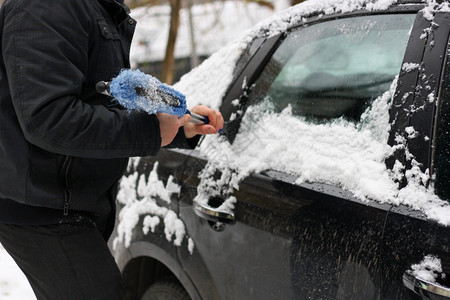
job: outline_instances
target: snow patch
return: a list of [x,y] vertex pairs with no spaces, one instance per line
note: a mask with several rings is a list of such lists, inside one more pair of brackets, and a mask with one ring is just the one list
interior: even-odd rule
[[191,255],[193,254],[194,249],[195,245],[193,240],[191,239],[193,238],[189,238],[188,241],[188,250]]
[[[423,39],[434,38],[434,30],[439,27],[437,26],[439,25],[434,22],[433,21],[436,14],[436,13],[441,12],[450,12],[450,8],[449,3],[448,1],[442,1],[442,3],[439,3],[435,0],[427,0],[425,6],[421,11],[423,14],[424,18],[425,18],[431,22],[431,23],[430,27],[424,29],[422,34],[419,39]],[[432,40],[430,45],[434,45],[434,41]]]
[[15,300],[19,300],[26,299],[35,300],[36,298],[33,291],[26,278],[18,266],[1,244],[0,245],[0,299]]
[[440,277],[444,279],[445,277],[445,273],[443,273],[441,261],[439,258],[433,255],[427,255],[419,264],[415,264],[411,266],[413,276],[414,275],[421,279],[425,280],[429,282],[436,283],[436,279]]
[[417,137],[418,137],[419,133],[413,128],[415,127],[410,126],[405,128],[405,131],[407,134],[408,139],[413,139]]
[[141,216],[145,216],[143,222],[143,233],[155,232],[156,227],[163,221],[164,225],[164,232],[167,240],[177,246],[181,246],[183,240],[186,234],[186,230],[184,224],[174,211],[168,208],[158,205],[157,200],[162,200],[169,204],[171,195],[179,192],[180,188],[174,181],[173,177],[169,177],[166,185],[159,179],[157,174],[158,162],[156,162],[146,181],[144,173],[139,177],[137,171],[121,179],[119,192],[117,198],[118,202],[124,205],[119,214],[119,223],[117,229],[118,234],[114,242],[114,249],[118,243],[123,243],[125,247],[129,247],[133,236],[133,231],[138,223]]
[[143,221],[143,229],[142,229],[144,234],[148,234],[150,229],[153,234],[155,231],[156,226],[159,225],[160,222],[160,218],[157,216],[146,216]]
[[233,78],[233,74],[237,60],[241,57],[247,46],[246,40],[244,40],[234,42],[215,53],[206,60],[199,66],[183,76],[179,82],[174,84],[174,88],[183,93],[186,97],[187,106],[190,107],[200,104],[204,104],[218,110],[222,104],[222,100]]
[[438,3],[438,1],[434,0],[428,0],[426,1],[426,5],[422,11],[424,16],[427,20],[432,21],[434,20],[434,17],[437,12],[450,12],[450,6],[448,1],[442,1],[442,3]]
[[186,233],[184,224],[181,219],[179,219],[177,215],[174,211],[170,210],[169,209],[164,217],[165,230],[164,228],[164,231],[166,236],[166,240],[171,241],[173,236],[175,236],[175,238],[173,242],[175,246],[181,246],[181,243]]
[[127,172],[129,172],[133,169],[136,169],[139,163],[141,158],[139,157],[131,157],[128,162],[127,168]]
[[431,103],[435,102],[436,98],[434,92],[433,92],[429,94],[428,93],[427,99],[429,103]]
[[414,70],[419,69],[420,65],[421,64],[415,63],[404,63],[402,66],[402,70],[406,72],[410,72]]

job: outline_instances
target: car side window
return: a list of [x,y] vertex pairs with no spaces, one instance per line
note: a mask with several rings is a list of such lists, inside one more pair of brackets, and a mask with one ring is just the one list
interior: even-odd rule
[[[318,23],[290,32],[274,52],[255,82],[250,81],[245,109],[239,109],[234,116],[239,123],[239,129],[232,143],[233,153],[239,153],[239,161],[250,161],[258,156],[258,170],[272,170],[295,176],[295,184],[312,183],[323,183],[340,187],[351,192],[359,198],[383,201],[394,198],[398,191],[398,186],[391,176],[401,176],[399,169],[386,170],[385,159],[391,151],[387,144],[389,133],[389,108],[396,90],[397,76],[403,68],[404,55],[416,14],[391,14],[351,17]],[[255,168],[250,162],[248,168]]]
[[415,15],[402,14],[400,15],[381,15],[357,17],[329,21],[302,28],[292,32],[275,52],[257,81],[250,99],[250,103],[256,103],[265,100],[272,103],[275,111],[280,112],[290,105],[294,115],[305,117],[312,121],[323,122],[340,117],[358,122],[362,114],[374,100],[388,90],[393,80],[400,70],[406,45]]
[[450,62],[447,61],[446,69],[443,84],[442,94],[441,95],[439,108],[437,124],[436,146],[435,161],[435,193],[442,199],[450,200],[450,125]]

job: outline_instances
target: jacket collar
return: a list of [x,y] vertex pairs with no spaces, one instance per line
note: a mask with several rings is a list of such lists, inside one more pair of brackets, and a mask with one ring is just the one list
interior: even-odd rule
[[129,16],[130,10],[123,2],[123,0],[99,0],[100,4],[107,10],[116,23],[118,25],[128,18]]

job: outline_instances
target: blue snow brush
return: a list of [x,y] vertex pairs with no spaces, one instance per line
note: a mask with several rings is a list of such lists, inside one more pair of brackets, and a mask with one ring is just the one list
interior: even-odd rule
[[187,110],[186,103],[186,99],[184,95],[170,86],[161,82],[155,78],[138,70],[134,70],[124,69],[110,82],[99,81],[96,85],[96,90],[100,93],[111,96],[124,107],[129,110],[142,110],[150,114],[163,113],[168,113],[180,117],[187,113],[192,115],[191,123],[200,124],[209,124],[208,117],[192,113]]

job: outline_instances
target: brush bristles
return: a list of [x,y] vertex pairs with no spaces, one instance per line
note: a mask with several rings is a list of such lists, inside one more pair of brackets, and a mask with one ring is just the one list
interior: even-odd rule
[[180,117],[186,113],[186,101],[185,96],[168,85],[162,83],[157,79],[138,70],[133,70],[125,69],[120,72],[118,76],[111,81],[110,88],[110,93],[121,105],[129,110],[135,109],[145,111],[150,114],[154,114],[160,112],[172,114]]

